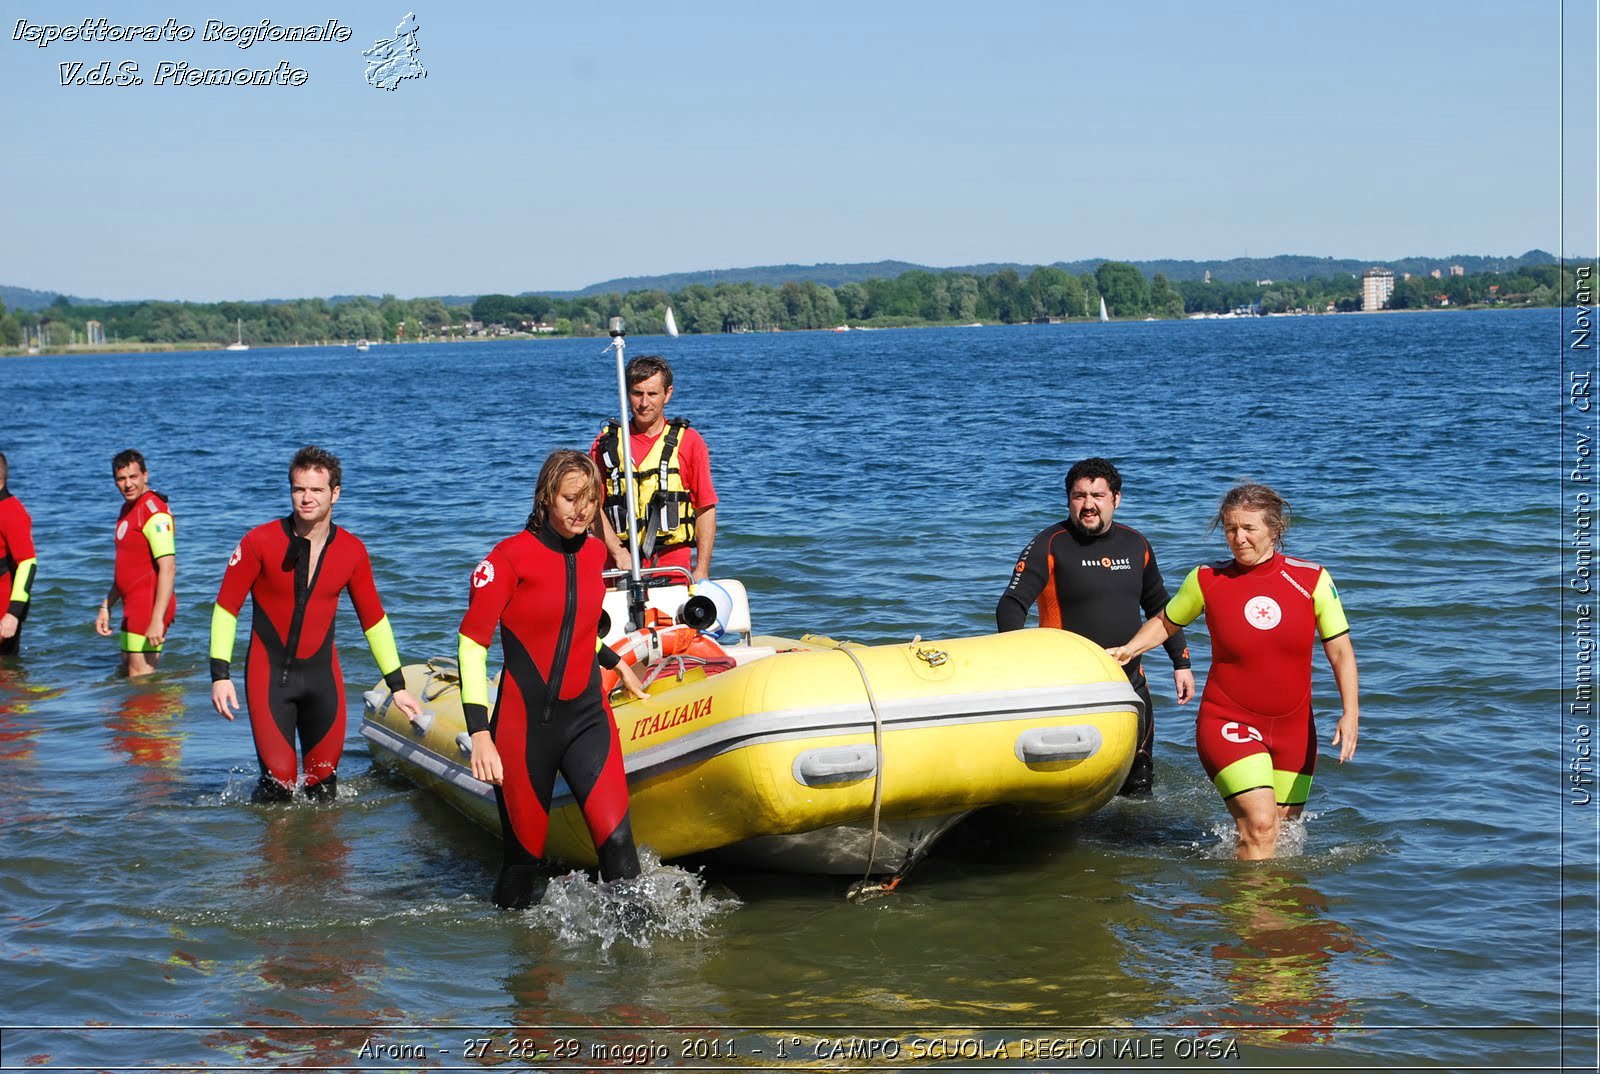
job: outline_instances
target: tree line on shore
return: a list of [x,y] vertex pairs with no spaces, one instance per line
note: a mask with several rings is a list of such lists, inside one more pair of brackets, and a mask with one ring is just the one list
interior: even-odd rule
[[[844,324],[876,327],[1097,318],[1102,300],[1115,318],[1170,318],[1244,310],[1262,313],[1345,311],[1360,309],[1361,279],[1349,276],[1246,283],[1170,281],[1159,271],[1149,278],[1129,263],[1108,261],[1081,275],[1053,267],[1039,267],[1025,276],[1010,268],[987,275],[910,271],[893,278],[844,283],[836,287],[813,283],[692,285],[672,292],[657,290],[568,298],[537,295],[483,295],[467,306],[450,307],[437,298],[307,299],[265,303],[184,303],[155,301],[77,305],[60,296],[43,310],[8,312],[0,304],[0,347],[15,348],[38,341],[54,349],[86,340],[88,322],[97,321],[107,343],[198,344],[232,342],[238,330],[253,345],[284,345],[347,341],[461,338],[495,330],[571,335],[604,334],[609,316],[625,316],[632,333],[661,333],[669,305],[681,330],[690,333],[825,329]],[[1442,278],[1416,275],[1397,281],[1388,309],[1478,305],[1550,306],[1574,300],[1577,266],[1525,265],[1509,273],[1482,272]],[[1593,268],[1590,264],[1587,291],[1592,294]]]

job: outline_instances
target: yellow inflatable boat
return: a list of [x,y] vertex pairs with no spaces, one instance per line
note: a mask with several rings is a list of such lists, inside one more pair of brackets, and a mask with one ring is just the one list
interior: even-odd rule
[[[612,699],[628,777],[634,835],[666,860],[704,854],[738,865],[821,873],[897,873],[905,870],[948,828],[973,810],[1006,805],[1066,820],[1088,814],[1110,800],[1132,766],[1140,702],[1119,667],[1096,645],[1067,631],[1038,629],[950,640],[859,647],[812,635],[796,640],[751,635],[745,590],[735,581],[721,581],[721,658],[706,656],[715,646],[649,660],[648,639],[632,638],[646,658],[636,666],[651,690],[648,700]],[[420,729],[393,707],[383,686],[368,693],[363,732],[377,761],[437,792],[484,827],[499,830],[492,789],[472,777],[456,669],[448,660],[406,667],[406,684],[431,713]],[[563,782],[557,781],[546,853],[566,862],[592,867],[596,859],[579,809]],[[681,585],[651,590],[650,605],[673,616],[689,594]],[[625,618],[620,593],[607,600],[612,623]],[[605,640],[628,644],[619,630]]]

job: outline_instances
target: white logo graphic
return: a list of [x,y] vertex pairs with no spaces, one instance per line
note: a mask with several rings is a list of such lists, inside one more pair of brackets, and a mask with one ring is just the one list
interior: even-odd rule
[[494,565],[489,561],[485,560],[476,566],[472,574],[472,584],[474,588],[481,588],[493,580],[495,575]]
[[118,541],[122,540],[125,536],[128,528],[128,521],[124,519],[119,522],[117,527],[115,536]]
[[161,508],[157,501],[153,498],[147,502],[147,509],[152,513],[161,513]]
[[1271,630],[1280,623],[1282,616],[1281,608],[1271,597],[1258,596],[1251,599],[1245,606],[1245,616],[1248,623],[1259,630]]
[[228,567],[236,566],[242,559],[242,545],[237,545],[232,552],[228,561]]
[[1252,727],[1235,722],[1228,722],[1222,726],[1220,733],[1225,738],[1235,743],[1264,742],[1263,737],[1259,731]]
[[417,41],[418,21],[414,13],[408,12],[395,29],[393,38],[375,40],[374,46],[361,53],[367,59],[366,80],[375,88],[394,91],[402,80],[426,77],[427,72],[416,56],[421,51]]

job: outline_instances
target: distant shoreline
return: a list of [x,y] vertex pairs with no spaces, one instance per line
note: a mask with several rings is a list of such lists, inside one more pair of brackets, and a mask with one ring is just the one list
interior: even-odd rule
[[[107,355],[187,352],[240,353],[226,351],[224,342],[130,343],[72,344],[60,347],[45,347],[31,353],[25,347],[0,348],[0,358]],[[1561,308],[1553,306],[1511,306],[1495,304],[1429,308],[1327,313],[1280,313],[1245,316],[1188,316],[1181,318],[1157,318],[1153,317],[1113,318],[1108,323],[1144,323],[1148,321],[1231,320],[1277,319],[1292,317],[1361,317],[1392,314],[1448,314],[1477,311],[1506,311]],[[599,334],[555,336],[547,334],[515,333],[503,336],[441,338],[403,341],[407,344],[489,344],[519,341],[545,341],[562,339],[605,338]],[[939,322],[849,325],[851,331],[871,331],[901,328],[915,329],[974,327],[1045,327],[1049,325],[991,321],[987,322]],[[251,349],[353,349],[353,343],[299,343],[253,344]],[[835,333],[837,328],[792,329],[745,333],[690,333],[708,338],[724,335],[753,334]],[[1052,321],[1048,324],[1099,324],[1093,317]],[[378,348],[401,345],[397,343],[373,343]],[[638,338],[668,338],[657,333]]]
[[[76,356],[187,352],[241,353],[249,352],[228,352],[226,343],[208,342],[133,342],[95,344],[78,343],[61,346],[46,346],[32,352],[23,347],[0,347],[0,358],[59,356]],[[513,340],[568,338],[524,333],[506,337],[471,337],[403,341],[408,344],[465,343],[477,344]],[[355,349],[354,343],[340,342],[322,342],[266,343],[250,345],[250,350],[305,349]],[[380,348],[400,344],[373,342],[371,347]]]

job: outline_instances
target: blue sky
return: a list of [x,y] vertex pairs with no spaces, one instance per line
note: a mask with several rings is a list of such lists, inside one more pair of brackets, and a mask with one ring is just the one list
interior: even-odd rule
[[[0,27],[0,92],[10,120],[0,175],[0,283],[106,298],[246,299],[344,293],[453,294],[576,288],[617,276],[791,262],[905,260],[938,266],[986,262],[1312,255],[1381,260],[1411,255],[1507,254],[1562,247],[1561,151],[1566,148],[1568,253],[1595,253],[1595,3],[1566,0],[1567,131],[1562,130],[1560,1],[1303,9],[1282,3],[809,3],[430,4],[425,0],[210,5],[129,3],[108,7],[70,1],[7,3]],[[12,38],[17,23],[178,21],[198,28],[224,10],[229,23],[309,24],[336,18],[354,31],[349,44],[56,43],[45,49]],[[415,10],[426,76],[386,93],[366,85],[360,52]],[[310,73],[304,87],[160,87],[149,83],[162,59],[204,67],[271,67],[283,60]],[[58,63],[137,62],[145,86],[61,87]]]

